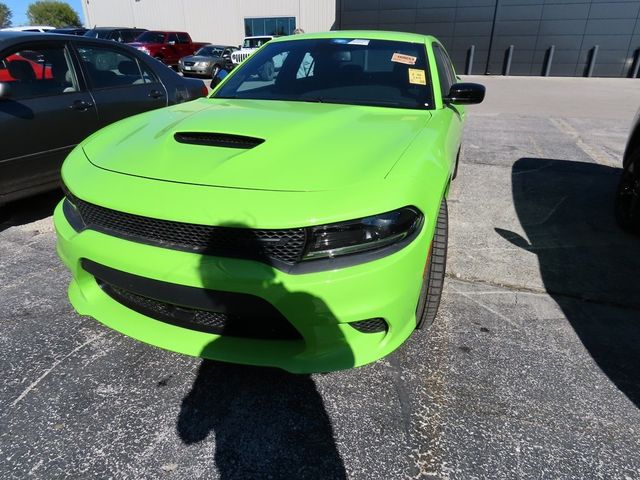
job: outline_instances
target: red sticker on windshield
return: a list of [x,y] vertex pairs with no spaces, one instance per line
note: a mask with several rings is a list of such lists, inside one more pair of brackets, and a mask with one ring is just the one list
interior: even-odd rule
[[417,57],[399,53],[394,53],[391,59],[392,62],[400,63],[410,65],[415,65],[416,61],[417,61]]

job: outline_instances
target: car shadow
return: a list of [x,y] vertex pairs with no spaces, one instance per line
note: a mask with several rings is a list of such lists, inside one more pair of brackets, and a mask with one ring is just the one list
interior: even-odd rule
[[[177,421],[177,432],[183,443],[189,445],[205,441],[210,436],[214,438],[215,452],[215,467],[221,479],[270,478],[277,479],[284,478],[337,479],[346,478],[345,468],[334,439],[332,425],[321,396],[311,376],[307,374],[293,374],[276,368],[247,366],[204,359],[199,366],[196,378],[189,392],[183,399]],[[232,285],[242,276],[242,285],[251,290],[252,294],[272,301],[278,311],[293,307],[313,311],[316,324],[336,324],[336,319],[322,300],[305,292],[289,292],[277,279],[276,269],[265,264],[244,270],[234,261],[203,255],[200,267],[203,287],[210,289],[213,301],[220,282],[211,276],[211,270],[226,272]],[[228,355],[244,355],[267,359],[280,355],[297,355],[305,349],[305,340],[254,340],[248,346],[242,343],[243,330],[236,325],[245,321],[250,330],[255,327],[268,336],[270,331],[253,322],[269,322],[273,314],[260,311],[247,312],[246,306],[229,304],[219,309],[230,315],[219,337],[204,347],[201,356],[205,358],[219,358],[222,350]],[[343,368],[354,364],[353,353],[348,348],[338,361]],[[252,235],[244,241],[259,250],[265,246]],[[230,227],[249,229],[245,225],[235,224]],[[216,247],[212,244],[209,250],[213,253]],[[299,335],[300,328],[295,328],[294,334]],[[248,360],[239,356],[238,361]]]
[[615,222],[613,206],[621,169],[592,163],[536,158],[521,158],[512,167],[512,192],[517,215],[528,240],[514,232],[496,228],[496,232],[515,245],[537,255],[544,287],[558,304],[592,358],[608,377],[636,406],[640,407],[640,239],[622,231]]
[[0,232],[12,227],[31,223],[51,216],[56,206],[64,196],[60,189],[57,189],[20,200],[14,201],[0,207]]

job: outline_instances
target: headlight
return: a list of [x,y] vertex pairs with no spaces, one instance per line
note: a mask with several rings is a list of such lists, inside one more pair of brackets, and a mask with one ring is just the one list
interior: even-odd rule
[[328,258],[367,251],[382,248],[401,241],[410,236],[420,228],[423,218],[422,214],[414,207],[406,207],[390,212],[345,222],[308,228],[308,245],[303,260],[309,260],[323,258]]
[[196,62],[195,65],[197,67],[205,67],[210,63],[205,61],[199,61],[201,62]]

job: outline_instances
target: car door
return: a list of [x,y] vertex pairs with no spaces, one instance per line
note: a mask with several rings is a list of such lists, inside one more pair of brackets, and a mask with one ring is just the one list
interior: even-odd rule
[[24,42],[7,48],[0,52],[0,63],[2,67],[0,77],[10,91],[0,101],[0,198],[9,195],[14,197],[21,196],[17,193],[24,190],[37,190],[57,182],[61,163],[73,147],[98,128],[97,111],[92,98],[80,76],[68,42],[51,40],[44,42]]
[[453,67],[443,47],[438,44],[434,43],[433,50],[437,68],[437,72],[440,83],[441,93],[443,100],[443,113],[447,118],[447,126],[448,124],[446,143],[447,148],[446,153],[451,163],[452,169],[454,169],[458,152],[461,144],[462,126],[465,114],[464,107],[444,102],[444,98],[448,96],[451,86],[458,81]]
[[183,32],[179,32],[181,33],[177,33],[178,42],[176,46],[178,47],[179,53],[178,59],[186,56],[194,54],[193,44],[190,39],[189,35]]
[[167,94],[165,89],[151,69],[139,56],[116,44],[112,45],[99,45],[77,41],[76,46],[82,69],[97,107],[99,126],[105,126],[123,118],[167,105]]

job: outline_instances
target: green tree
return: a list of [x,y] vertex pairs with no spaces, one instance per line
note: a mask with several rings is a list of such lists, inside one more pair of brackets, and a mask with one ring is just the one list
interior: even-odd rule
[[36,25],[50,25],[55,27],[78,26],[82,26],[77,13],[72,9],[70,5],[65,2],[54,0],[39,0],[29,5],[27,12],[27,16],[31,24]]
[[5,3],[0,3],[0,28],[6,28],[11,26],[12,11],[10,9]]

